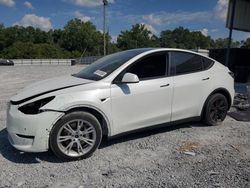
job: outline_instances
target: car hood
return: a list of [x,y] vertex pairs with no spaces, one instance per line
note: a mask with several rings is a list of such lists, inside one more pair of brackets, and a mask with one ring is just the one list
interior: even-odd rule
[[58,77],[41,81],[30,85],[19,91],[16,95],[11,98],[11,102],[14,104],[20,104],[31,99],[45,94],[63,89],[70,88],[68,87],[73,87],[90,83],[95,81],[74,77],[69,75],[69,76]]

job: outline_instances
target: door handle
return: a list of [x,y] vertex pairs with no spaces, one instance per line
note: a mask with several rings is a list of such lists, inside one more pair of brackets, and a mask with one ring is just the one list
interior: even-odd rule
[[164,84],[166,85],[162,85],[159,87],[167,87],[171,84]]
[[204,81],[211,79],[208,77],[203,79],[201,80]]

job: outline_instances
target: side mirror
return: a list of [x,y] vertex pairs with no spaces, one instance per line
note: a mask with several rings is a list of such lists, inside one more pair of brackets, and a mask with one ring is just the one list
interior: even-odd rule
[[128,73],[124,74],[124,75],[121,82],[124,83],[138,83],[139,81],[139,79],[137,75],[135,74],[129,73]]

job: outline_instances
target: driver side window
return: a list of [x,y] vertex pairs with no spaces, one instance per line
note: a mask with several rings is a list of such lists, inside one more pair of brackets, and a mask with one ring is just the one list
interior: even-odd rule
[[166,76],[167,69],[167,65],[168,57],[166,53],[156,53],[158,54],[151,55],[147,57],[145,57],[134,64],[125,72],[128,73],[132,73],[137,75],[140,80],[150,79],[159,77],[163,77]]

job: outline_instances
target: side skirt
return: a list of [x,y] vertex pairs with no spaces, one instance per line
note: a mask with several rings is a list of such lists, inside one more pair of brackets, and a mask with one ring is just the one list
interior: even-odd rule
[[142,132],[155,129],[160,128],[166,127],[168,126],[172,126],[185,123],[190,122],[196,122],[201,121],[201,116],[195,116],[197,117],[186,118],[184,119],[171,122],[164,123],[160,124],[154,125],[147,127],[134,130],[121,133],[118,134],[113,136],[109,136],[108,139],[109,140],[122,136],[134,133],[141,132]]

